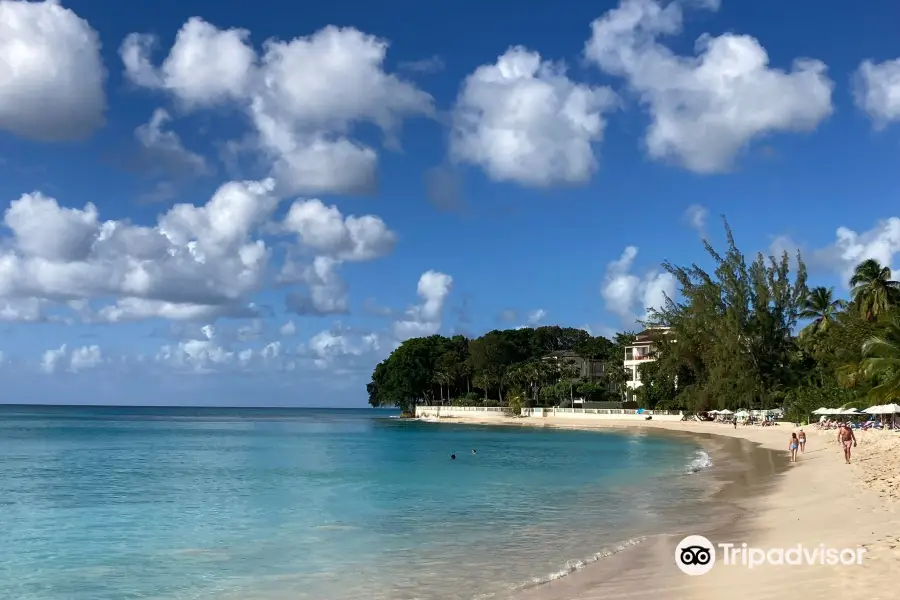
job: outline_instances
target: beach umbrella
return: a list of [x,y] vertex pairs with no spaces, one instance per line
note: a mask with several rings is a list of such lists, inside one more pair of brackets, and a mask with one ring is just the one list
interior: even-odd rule
[[709,413],[708,414],[716,415],[720,413],[719,412],[718,410],[712,410],[707,412]]
[[750,415],[751,414],[747,411],[745,410],[741,410],[736,413],[735,412],[735,416],[742,417],[746,417]]
[[814,413],[811,413],[817,415],[822,415],[829,414],[830,409],[823,407],[822,407],[812,412]]
[[861,411],[855,408],[848,408],[841,411],[841,414],[857,414]]
[[[722,414],[729,415],[733,414],[733,412],[727,409],[720,410],[718,414]],[[900,410],[897,411],[900,412]]]
[[863,412],[870,414],[896,414],[900,413],[900,405],[894,404],[889,404],[887,405],[881,405],[870,407]]

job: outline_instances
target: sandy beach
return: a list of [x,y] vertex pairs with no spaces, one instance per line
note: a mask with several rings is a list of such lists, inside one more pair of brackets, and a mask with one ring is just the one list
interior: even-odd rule
[[753,567],[723,564],[721,555],[712,571],[700,576],[687,576],[678,569],[674,561],[675,549],[682,536],[662,536],[593,564],[565,578],[519,595],[522,600],[666,599],[711,600],[726,597],[759,600],[798,598],[865,598],[869,600],[890,600],[900,597],[895,588],[900,566],[900,434],[879,431],[857,432],[858,447],[854,448],[852,464],[846,465],[834,431],[818,431],[813,427],[804,428],[809,440],[805,451],[793,465],[788,463],[788,438],[797,428],[784,424],[774,427],[737,427],[714,423],[686,422],[557,420],[553,419],[480,419],[474,417],[462,419],[440,418],[440,422],[477,423],[516,426],[543,426],[586,429],[644,429],[741,438],[780,462],[778,474],[761,481],[762,488],[741,503],[741,516],[732,524],[709,531],[697,531],[715,544],[730,543],[768,550],[777,548],[830,549],[864,549],[861,565],[765,565]]

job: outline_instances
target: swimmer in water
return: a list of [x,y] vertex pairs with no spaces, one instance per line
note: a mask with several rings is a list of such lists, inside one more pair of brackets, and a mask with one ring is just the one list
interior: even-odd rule
[[451,454],[450,458],[453,460],[457,459],[455,454]]
[[473,449],[472,452],[473,455],[476,454],[476,450]]

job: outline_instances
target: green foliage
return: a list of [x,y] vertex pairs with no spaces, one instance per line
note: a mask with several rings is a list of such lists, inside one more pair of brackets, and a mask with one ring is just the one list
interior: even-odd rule
[[[649,311],[648,322],[661,327],[654,341],[656,360],[641,364],[637,402],[646,409],[699,411],[726,408],[772,408],[782,405],[789,417],[800,422],[818,407],[834,408],[892,401],[900,397],[900,282],[892,280],[891,270],[870,259],[858,264],[850,281],[852,302],[836,298],[834,288],[807,288],[807,272],[801,257],[757,255],[749,262],[738,248],[727,222],[723,222],[728,246],[722,254],[703,242],[715,269],[662,264],[679,284],[680,300],[668,299],[662,309]],[[626,381],[625,348],[636,341],[633,332],[616,334],[613,339],[594,337],[582,330],[554,326],[491,331],[478,338],[432,336],[407,340],[375,368],[367,389],[372,406],[399,406],[406,415],[419,403],[450,403],[460,406],[506,406],[512,415],[532,406],[571,406],[576,397],[595,402],[622,400]],[[602,376],[595,376],[601,364]]]
[[[510,393],[519,394],[524,405],[557,405],[564,401],[571,402],[577,394],[606,399],[615,385],[611,378],[593,382],[589,369],[584,368],[582,355],[603,365],[613,365],[616,378],[621,370],[624,348],[605,338],[592,336],[583,330],[556,326],[549,326],[533,329],[495,330],[471,341],[462,336],[448,338],[438,335],[407,340],[375,368],[367,388],[371,406],[395,406],[412,413],[416,404],[436,402],[461,406],[506,404]],[[598,386],[582,392],[580,387],[587,384]]]

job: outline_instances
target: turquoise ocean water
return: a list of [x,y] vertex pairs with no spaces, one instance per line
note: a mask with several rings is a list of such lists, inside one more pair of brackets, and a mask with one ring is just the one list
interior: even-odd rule
[[672,526],[704,485],[702,473],[690,474],[708,458],[693,443],[647,435],[400,422],[391,412],[370,410],[0,407],[0,598],[22,600],[371,600],[509,598],[515,589],[553,578],[586,560]]

